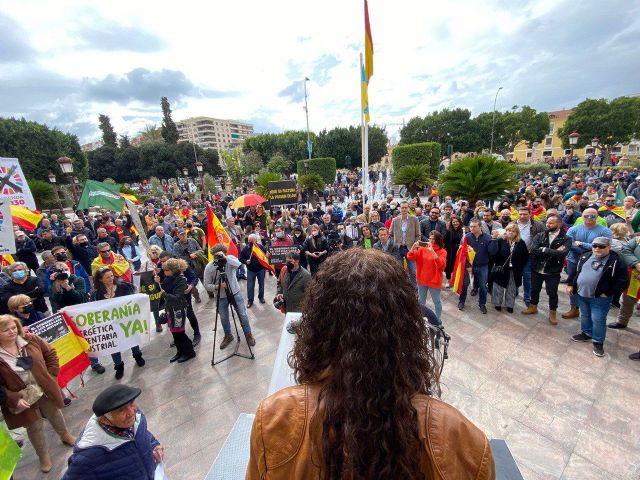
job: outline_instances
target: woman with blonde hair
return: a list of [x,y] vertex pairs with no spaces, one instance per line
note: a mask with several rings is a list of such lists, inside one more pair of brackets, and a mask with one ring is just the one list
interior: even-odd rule
[[7,306],[11,314],[16,316],[20,321],[22,326],[26,327],[46,317],[45,315],[35,310],[32,299],[28,296],[24,294],[19,294],[10,297],[7,302]]
[[11,315],[0,315],[0,384],[6,391],[6,401],[2,405],[2,413],[9,430],[25,426],[29,438],[39,459],[41,472],[51,471],[52,463],[48,452],[43,425],[43,416],[50,423],[63,443],[73,447],[76,439],[67,429],[61,410],[64,405],[63,396],[56,379],[59,369],[58,357],[55,350],[45,341],[36,335],[24,332],[20,320]]
[[614,223],[609,228],[612,233],[612,243],[611,248],[617,253],[621,253],[622,247],[627,241],[630,233],[629,228],[625,223]]
[[310,272],[313,276],[318,270],[320,265],[326,260],[328,251],[328,243],[321,230],[317,224],[313,224],[310,229],[310,234],[305,241],[304,248],[304,252],[307,258],[307,261],[310,268]]
[[500,238],[500,233],[497,229],[492,232],[492,239],[489,243],[488,250],[494,265],[490,274],[493,283],[492,302],[497,311],[501,311],[504,305],[508,313],[513,313],[517,289],[522,285],[523,271],[529,257],[529,253],[526,244],[521,238],[519,229],[516,223],[510,223],[505,227],[504,238]]
[[176,361],[182,363],[195,357],[196,355],[191,341],[185,333],[185,324],[187,317],[186,311],[188,303],[186,291],[187,287],[187,281],[183,273],[188,267],[186,260],[170,258],[162,263],[162,269],[165,277],[161,280],[160,276],[156,274],[155,281],[160,284],[160,291],[165,303],[165,313],[167,317],[167,324],[172,334],[177,351],[175,355],[170,359],[171,363]]

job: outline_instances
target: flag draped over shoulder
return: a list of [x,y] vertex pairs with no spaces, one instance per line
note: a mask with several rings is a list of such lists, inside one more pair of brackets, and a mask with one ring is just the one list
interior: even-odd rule
[[270,264],[269,260],[263,251],[254,243],[252,246],[251,254],[257,259],[262,266],[274,273],[275,273],[275,268]]
[[232,242],[230,237],[226,231],[209,205],[207,205],[207,253],[209,262],[213,260],[213,256],[211,250],[216,244],[221,243],[226,246],[228,254],[238,257],[239,255],[237,246]]
[[452,273],[453,283],[452,290],[459,295],[462,293],[465,271],[466,271],[467,263],[472,264],[475,257],[475,250],[468,245],[466,236],[465,236],[458,250]]
[[367,0],[364,0],[365,39],[365,48],[364,63],[361,67],[361,91],[362,111],[364,115],[366,124],[370,122],[370,113],[368,97],[368,85],[370,77],[372,76],[374,71],[373,62],[373,44],[370,25],[369,21],[368,6]]
[[21,206],[17,206],[11,205],[11,214],[14,225],[18,225],[22,228],[26,230],[35,230],[42,219],[43,215],[38,211],[33,211]]

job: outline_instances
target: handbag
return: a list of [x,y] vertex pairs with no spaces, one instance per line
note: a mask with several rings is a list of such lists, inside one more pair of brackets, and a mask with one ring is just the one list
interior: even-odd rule
[[506,272],[506,266],[509,262],[511,259],[512,253],[512,251],[506,260],[502,265],[494,265],[491,270],[491,274],[492,278],[505,276]]
[[[21,398],[31,406],[35,405],[36,402],[44,395],[44,391],[38,384],[34,383],[30,365],[24,369],[28,371],[28,379],[26,387],[18,392]],[[11,409],[11,413],[18,414],[25,410],[17,409]],[[26,357],[24,349],[20,358]],[[32,357],[28,357],[29,359]]]

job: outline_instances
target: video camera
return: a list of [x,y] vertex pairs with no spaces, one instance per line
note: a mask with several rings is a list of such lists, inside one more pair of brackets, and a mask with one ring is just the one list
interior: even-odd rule
[[69,273],[65,271],[60,269],[57,269],[53,272],[55,272],[54,280],[61,280],[63,281],[69,279]]
[[226,274],[226,268],[227,262],[226,255],[222,252],[217,252],[214,256],[214,262],[213,260],[214,265],[221,276]]
[[342,239],[337,231],[331,231],[326,234],[328,249],[331,252],[339,250],[342,244]]

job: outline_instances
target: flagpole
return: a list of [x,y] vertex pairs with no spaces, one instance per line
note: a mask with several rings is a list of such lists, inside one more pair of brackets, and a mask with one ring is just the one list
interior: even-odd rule
[[361,52],[360,55],[359,82],[361,94],[360,114],[361,118],[361,146],[362,168],[362,178],[363,202],[364,204],[364,197],[366,190],[366,171],[367,169],[365,157],[365,115],[364,111],[362,107],[364,103],[362,83],[363,82],[362,73],[364,67],[363,60],[363,56]]

